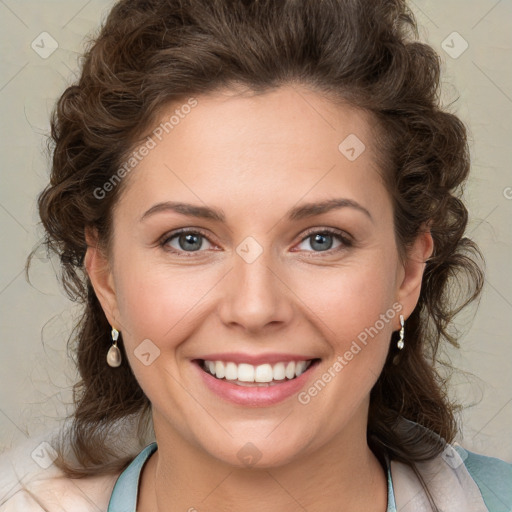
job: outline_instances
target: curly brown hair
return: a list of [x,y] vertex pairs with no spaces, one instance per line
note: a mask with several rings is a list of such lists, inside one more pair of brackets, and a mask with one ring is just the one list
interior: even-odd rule
[[63,285],[72,299],[84,303],[83,315],[70,339],[81,379],[74,387],[75,409],[66,433],[77,465],[68,464],[62,456],[57,463],[72,477],[120,471],[132,459],[106,440],[116,427],[135,419],[140,436],[150,424],[150,404],[124,357],[121,367],[114,372],[105,362],[110,327],[83,266],[86,249],[85,228],[96,228],[101,244],[108,250],[112,234],[112,210],[123,188],[123,181],[99,201],[93,191],[107,183],[168,103],[240,84],[255,92],[265,92],[286,84],[301,84],[336,101],[341,101],[372,114],[380,167],[393,203],[396,238],[401,257],[426,225],[430,228],[436,250],[426,264],[419,302],[407,322],[407,346],[396,365],[397,352],[391,348],[385,366],[371,393],[367,439],[375,452],[384,449],[391,457],[409,464],[434,457],[443,448],[439,443],[427,444],[397,427],[400,417],[421,424],[448,443],[456,436],[455,406],[446,395],[447,376],[442,376],[437,364],[440,343],[459,344],[451,326],[453,317],[480,294],[483,278],[478,247],[464,235],[468,214],[460,196],[470,168],[466,129],[458,117],[439,105],[440,58],[430,46],[419,42],[416,21],[405,0],[121,0],[115,5],[84,56],[80,78],[61,95],[51,119],[52,165],[50,183],[38,198],[39,213],[46,232],[44,245],[61,258]]

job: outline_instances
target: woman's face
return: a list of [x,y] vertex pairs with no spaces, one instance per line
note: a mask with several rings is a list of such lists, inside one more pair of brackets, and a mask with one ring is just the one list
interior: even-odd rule
[[[424,259],[429,253],[430,234],[415,244],[417,259],[402,266],[399,260],[394,235],[392,204],[377,169],[368,117],[358,110],[338,106],[305,89],[283,87],[256,97],[227,92],[197,97],[191,108],[173,105],[162,116],[163,124],[179,109],[174,122],[156,127],[138,164],[125,178],[126,186],[113,213],[114,232],[109,273],[96,272],[102,256],[90,248],[87,261],[88,269],[109,321],[120,330],[130,366],[152,404],[156,435],[180,440],[198,452],[237,466],[253,462],[266,466],[286,463],[355,436],[365,440],[369,394],[384,364],[392,331],[399,329],[399,314],[409,316],[417,301]],[[304,365],[291,362],[315,360],[298,378],[288,379]],[[215,371],[215,377],[203,369],[203,360]]]

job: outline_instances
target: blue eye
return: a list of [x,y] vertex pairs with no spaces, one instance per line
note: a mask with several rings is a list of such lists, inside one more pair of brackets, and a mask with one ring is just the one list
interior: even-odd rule
[[[331,251],[335,252],[351,246],[352,244],[351,240],[346,236],[337,231],[329,229],[325,229],[323,230],[310,232],[306,237],[302,239],[302,244],[310,239],[310,246],[315,250],[310,252],[324,252]],[[340,242],[337,247],[333,248],[333,244],[336,239]]]
[[[203,241],[208,240],[201,232],[186,230],[182,230],[164,238],[161,243],[161,246],[168,250],[175,253],[186,252],[196,252],[200,250],[203,245]],[[171,243],[175,238],[179,247],[171,245]]]

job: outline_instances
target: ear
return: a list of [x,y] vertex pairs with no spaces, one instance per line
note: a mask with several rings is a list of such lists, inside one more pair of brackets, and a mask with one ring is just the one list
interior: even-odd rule
[[406,319],[408,318],[416,306],[419,299],[424,270],[426,266],[426,262],[433,252],[434,245],[429,226],[424,224],[412,246],[408,249],[405,262],[402,265],[402,271],[399,273],[401,281],[398,290],[398,302],[402,304],[403,308],[402,313]]
[[97,297],[108,320],[111,326],[120,330],[120,321],[116,294],[112,272],[107,258],[99,244],[97,232],[95,229],[87,227],[85,233],[87,248],[84,260],[84,264],[88,275]]

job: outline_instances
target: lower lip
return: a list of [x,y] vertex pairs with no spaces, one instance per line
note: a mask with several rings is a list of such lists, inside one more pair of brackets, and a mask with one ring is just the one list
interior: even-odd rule
[[271,386],[266,387],[260,386],[240,386],[224,379],[217,379],[202,369],[198,360],[193,363],[207,387],[213,392],[222,398],[230,402],[241,405],[251,407],[262,407],[276,404],[292,396],[300,391],[312,374],[313,370],[317,367],[320,361],[316,359],[303,374],[291,380],[283,381]]

